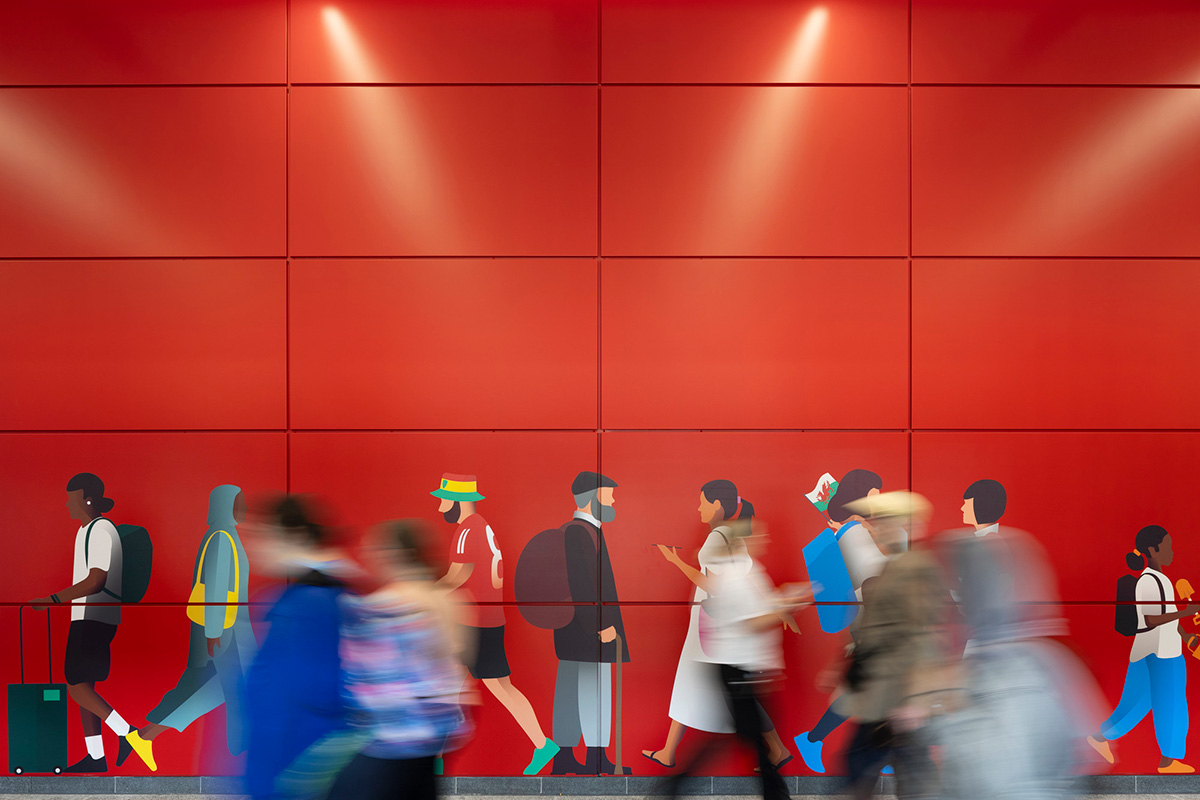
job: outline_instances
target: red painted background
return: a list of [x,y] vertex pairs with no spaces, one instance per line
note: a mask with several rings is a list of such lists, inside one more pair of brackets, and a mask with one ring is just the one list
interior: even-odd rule
[[[0,601],[19,602],[66,584],[74,529],[63,508],[65,480],[80,470],[99,473],[117,502],[113,517],[151,529],[158,559],[148,601],[184,600],[212,486],[319,491],[354,528],[391,516],[424,516],[444,528],[428,491],[443,471],[477,473],[487,515],[512,565],[527,538],[570,514],[569,481],[578,470],[599,468],[621,482],[610,542],[634,660],[625,671],[624,756],[640,775],[657,771],[636,752],[662,744],[673,672],[686,627],[687,584],[648,543],[700,544],[695,498],[703,481],[729,477],[772,525],[775,580],[803,579],[800,548],[821,526],[801,496],[822,473],[865,467],[932,498],[939,526],[957,526],[961,491],[976,478],[997,478],[1009,488],[1007,522],[1030,531],[1046,546],[1070,605],[1073,641],[1115,704],[1129,647],[1111,628],[1113,585],[1139,526],[1161,523],[1178,536],[1173,577],[1199,578],[1191,498],[1200,467],[1200,371],[1194,369],[1200,275],[1200,11],[1191,0],[977,0],[422,0],[190,2],[16,0],[0,30],[0,489],[9,570]],[[180,609],[144,607],[126,612],[104,694],[134,723],[172,686],[185,659],[187,626]],[[825,705],[812,680],[836,646],[808,614],[787,644],[789,682],[774,715],[784,740],[810,727]],[[477,717],[478,737],[447,764],[454,774],[517,774],[529,755],[516,725],[489,695]],[[220,711],[155,746],[163,775],[231,772]],[[508,611],[513,673],[549,731],[554,663],[549,636]],[[1151,772],[1158,756],[1147,724],[1120,741],[1117,772]],[[30,676],[44,675],[44,626],[26,613]],[[17,648],[2,647],[0,676],[17,681]],[[0,607],[0,635],[15,642],[16,610]],[[73,715],[72,757],[83,748]],[[61,659],[65,616],[52,643]]]

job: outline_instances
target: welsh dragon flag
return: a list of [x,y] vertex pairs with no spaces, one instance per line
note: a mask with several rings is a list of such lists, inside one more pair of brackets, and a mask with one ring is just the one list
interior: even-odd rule
[[818,480],[815,488],[804,496],[820,511],[825,512],[831,499],[836,491],[839,484],[830,473],[824,473]]

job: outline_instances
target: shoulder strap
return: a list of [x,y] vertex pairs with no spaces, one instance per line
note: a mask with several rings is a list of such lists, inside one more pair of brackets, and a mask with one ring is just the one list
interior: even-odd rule
[[847,530],[856,525],[860,524],[858,520],[852,520],[841,525],[834,533],[835,541],[840,541]]
[[89,555],[90,535],[92,528],[97,522],[104,518],[103,516],[99,516],[91,521],[88,525],[85,532],[85,567],[88,560],[89,560]]
[[227,531],[221,530],[215,532],[205,541],[197,567],[197,573],[194,585],[199,584],[202,573],[207,547],[218,533],[224,533],[229,540],[231,547],[235,570],[235,582],[240,588],[240,566],[236,544],[234,542],[231,535]]
[[1162,582],[1157,575],[1151,575],[1153,576],[1160,591],[1160,597],[1162,602],[1161,607],[1161,613],[1165,615],[1165,590],[1163,586]]

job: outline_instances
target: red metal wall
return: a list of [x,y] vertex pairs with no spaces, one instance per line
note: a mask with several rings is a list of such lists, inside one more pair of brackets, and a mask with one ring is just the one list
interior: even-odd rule
[[[398,515],[440,519],[427,493],[443,471],[476,473],[509,564],[532,533],[565,520],[574,472],[596,467],[621,482],[610,540],[634,658],[624,677],[625,759],[661,743],[689,593],[682,577],[646,546],[653,540],[699,545],[696,494],[704,480],[729,477],[774,527],[773,577],[802,579],[800,549],[820,527],[802,497],[821,473],[864,467],[931,497],[942,525],[957,525],[961,491],[976,478],[999,478],[1009,489],[1008,523],[1030,530],[1047,546],[1067,599],[1097,603],[1069,606],[1074,641],[1115,704],[1128,655],[1106,605],[1137,528],[1155,522],[1177,533],[1175,576],[1198,578],[1191,498],[1200,466],[1200,372],[1194,368],[1200,294],[1200,10],[1192,0],[975,0],[591,0],[256,0],[252,2],[15,0],[0,31],[0,486],[8,570],[0,600],[22,601],[66,584],[74,529],[63,508],[65,480],[80,470],[99,473],[118,502],[113,516],[151,529],[159,560],[148,600],[185,600],[209,489],[220,483],[323,492],[355,526]],[[187,626],[178,608],[128,612],[104,693],[133,722],[172,686],[185,658]],[[789,684],[775,721],[788,743],[825,708],[811,681],[835,645],[810,615],[788,644]],[[486,696],[475,742],[449,762],[456,774],[516,774],[529,756],[514,721]],[[513,673],[549,731],[554,663],[550,637],[508,613]],[[163,774],[231,772],[219,710],[183,735],[166,734],[156,747]],[[1146,724],[1121,741],[1118,771],[1152,772],[1157,752]],[[17,680],[16,647],[2,647],[0,675]],[[44,638],[30,632],[32,675],[41,676]],[[0,607],[3,637],[16,637],[16,610]]]

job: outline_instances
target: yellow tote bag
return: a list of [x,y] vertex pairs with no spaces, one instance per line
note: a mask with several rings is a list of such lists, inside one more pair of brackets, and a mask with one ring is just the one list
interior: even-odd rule
[[[236,546],[230,534],[225,531],[217,531],[205,542],[198,565],[196,578],[189,599],[189,604],[187,608],[187,616],[193,622],[203,626],[205,622],[205,612],[206,606],[202,605],[205,601],[206,593],[205,585],[201,582],[205,556],[208,544],[218,535],[222,533],[228,537],[230,542],[233,553],[235,572],[235,590],[227,592],[227,603],[234,604],[238,602],[240,582],[240,566]],[[223,629],[231,628],[235,623],[238,609],[237,605],[226,605]]]

